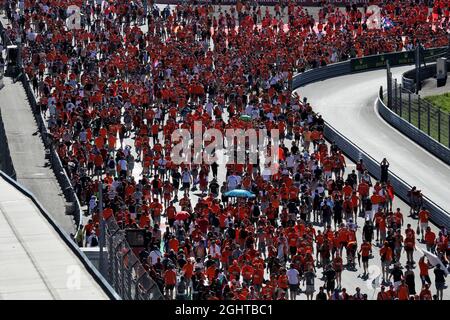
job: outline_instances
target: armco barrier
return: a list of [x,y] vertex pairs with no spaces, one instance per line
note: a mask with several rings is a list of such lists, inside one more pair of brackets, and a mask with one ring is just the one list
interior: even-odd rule
[[[371,175],[378,179],[380,178],[380,171],[379,162],[374,159],[360,148],[334,129],[329,123],[325,122],[324,134],[326,139],[330,141],[334,141],[341,150],[353,161],[357,161],[362,158],[367,168]],[[307,71],[303,73],[296,75],[293,80],[293,90],[313,82],[320,81],[335,77],[353,73],[350,67],[350,62],[344,62],[342,63],[334,64],[324,67]],[[425,197],[424,202],[426,206],[430,211],[432,216],[432,221],[439,226],[445,226],[450,229],[450,213],[437,205],[429,198]],[[409,203],[408,191],[412,188],[409,184],[396,175],[391,171],[389,171],[389,178],[398,196],[407,203]],[[401,119],[396,115],[399,124]],[[378,67],[372,69],[377,69]]]
[[326,66],[308,70],[293,78],[292,84],[293,88],[297,88],[311,83],[327,79],[344,75],[351,73],[351,68],[350,61],[341,62],[332,64]]
[[[349,60],[332,64],[326,66],[308,70],[295,76],[292,83],[293,88],[297,88],[301,86],[307,85],[307,84],[353,73],[363,72],[371,70],[381,69],[386,67],[386,61],[389,60],[391,67],[395,66],[411,64],[414,60],[409,59],[410,55],[414,53],[413,51],[405,51],[401,52],[387,53],[384,54],[368,56],[361,58],[353,58]],[[427,56],[443,53],[445,48],[433,48],[424,50]]]
[[35,197],[33,194],[24,187],[9,177],[9,175],[2,171],[0,171],[0,176],[7,181],[10,185],[18,190],[31,200],[48,222],[54,229],[65,243],[77,257],[81,262],[89,273],[100,286],[108,296],[112,300],[121,300],[120,296],[118,295],[106,280],[100,273],[92,263],[69,236],[60,228],[52,217]]

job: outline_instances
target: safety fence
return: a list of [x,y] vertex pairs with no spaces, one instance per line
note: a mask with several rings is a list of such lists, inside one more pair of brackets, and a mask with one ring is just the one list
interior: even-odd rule
[[[0,169],[8,175],[15,180],[16,178],[16,174],[13,163],[11,158],[10,153],[8,142],[0,109]],[[4,47],[12,43],[11,42],[4,29],[0,21],[0,40]],[[3,83],[4,73],[4,65],[0,65],[0,91],[4,86],[4,81]]]
[[16,180],[16,173],[14,167],[13,162],[11,158],[8,142],[1,113],[1,109],[0,112],[0,170],[2,170],[3,171],[13,179]]
[[155,281],[151,278],[139,259],[134,253],[127,240],[125,235],[125,231],[118,225],[116,220],[111,217],[105,221],[106,225],[106,247],[108,251],[114,253],[108,255],[108,276],[110,284],[123,299],[128,300],[164,300],[164,297]]
[[[363,151],[363,149],[352,142],[346,137],[341,134],[328,123],[325,121],[324,134],[325,138],[330,141],[334,141],[339,148],[343,151],[346,156],[355,162],[362,159],[371,175],[379,180],[381,172],[379,162]],[[339,76],[355,73],[350,66],[351,61],[333,64],[320,68],[310,70],[295,76],[293,80],[293,89],[295,89],[313,82],[320,81]],[[432,200],[425,196],[424,199],[424,205],[428,208],[431,213],[431,219],[436,225],[450,227],[450,213],[433,202]],[[412,186],[410,185],[391,171],[389,171],[389,178],[394,188],[397,195],[406,203],[410,204],[410,199],[407,192],[411,190]],[[414,127],[405,120],[402,124],[401,118],[387,108],[384,109],[379,107],[380,113],[383,116],[382,110],[386,110],[390,112],[392,121],[388,122],[396,128],[400,130],[404,127]],[[384,66],[373,65],[372,70],[384,68]],[[377,105],[384,105],[382,99],[378,99]]]
[[[393,81],[392,85],[387,87],[391,92],[386,93],[392,97],[390,105],[388,103],[388,107],[399,116],[407,121],[431,137],[438,142],[443,145],[443,149],[438,151],[445,153],[446,148],[449,152],[450,144],[450,113],[446,112],[435,106],[418,95],[403,87],[403,85],[397,83],[397,79],[388,78],[388,81]],[[450,164],[450,158],[444,156],[443,160]],[[425,143],[430,143],[429,138]]]

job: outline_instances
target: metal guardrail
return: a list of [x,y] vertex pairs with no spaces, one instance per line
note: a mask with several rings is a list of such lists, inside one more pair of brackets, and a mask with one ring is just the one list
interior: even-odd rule
[[[336,142],[337,146],[353,161],[357,161],[362,159],[371,175],[380,180],[381,171],[380,170],[379,162],[365,152],[358,146],[339,133],[326,121],[324,131],[324,135],[328,140]],[[446,228],[450,228],[450,217],[449,213],[439,206],[426,196],[424,196],[424,204],[431,214],[433,223],[439,226],[445,226]],[[411,190],[412,186],[396,175],[391,171],[389,171],[389,179],[397,195],[408,204],[409,202],[408,192]],[[383,103],[379,98],[376,103]]]
[[[292,88],[297,88],[311,83],[349,74],[354,73],[365,72],[371,70],[381,69],[385,68],[386,60],[395,60],[391,66],[404,64],[407,62],[402,62],[401,55],[409,54],[413,51],[399,51],[401,52],[388,53],[377,55],[366,56],[361,58],[353,58],[349,60],[341,62],[330,64],[326,66],[308,70],[293,77]],[[383,64],[374,62],[374,63],[366,65],[364,69],[356,69],[354,65],[358,65],[360,60],[372,60],[380,57],[384,57]],[[427,53],[444,50],[442,48],[432,48],[424,50]]]
[[127,240],[125,235],[125,231],[118,225],[116,220],[112,217],[106,220],[106,247],[108,251],[114,253],[108,255],[108,274],[110,283],[124,300],[166,300],[156,282],[151,278],[139,259],[134,253]]
[[87,257],[73,241],[67,233],[61,228],[58,225],[52,217],[42,205],[35,197],[31,192],[11,178],[8,174],[0,170],[0,176],[7,181],[10,185],[18,190],[31,200],[48,222],[54,229],[66,244],[78,258],[86,269],[90,274],[96,281],[108,296],[112,300],[121,300],[121,298],[114,290],[111,286],[92,263]]
[[[324,135],[327,140],[334,141],[337,145],[351,160],[356,161],[362,158],[370,174],[379,180],[380,172],[379,162],[363,151],[363,149],[356,145],[332,127],[329,123],[325,122]],[[313,82],[320,81],[339,76],[353,73],[350,68],[346,69],[346,64],[350,65],[350,62],[342,62],[344,63],[333,64],[322,68],[310,70],[306,72],[296,75],[293,80],[293,90]],[[425,206],[430,210],[432,216],[431,220],[436,224],[440,226],[445,226],[450,229],[450,213],[445,210],[436,204],[428,197],[424,197]],[[409,184],[389,170],[389,177],[397,195],[406,203],[410,204],[410,200],[408,196],[408,191],[412,188]],[[403,120],[394,114],[398,121]],[[380,69],[378,67],[369,70]],[[345,69],[349,72],[344,73]]]
[[350,60],[346,61],[332,64],[326,66],[308,70],[294,77],[292,83],[292,87],[296,88],[315,82],[320,81],[334,77],[345,75],[351,73],[351,67]]
[[44,122],[44,118],[39,110],[35,97],[30,85],[30,81],[23,69],[20,79],[25,90],[26,95],[29,102],[39,129],[40,134],[45,147],[49,154],[49,160],[50,162],[57,180],[64,194],[66,201],[72,204],[72,214],[73,214],[77,231],[80,227],[82,222],[82,208],[68,175],[52,143],[50,134]]

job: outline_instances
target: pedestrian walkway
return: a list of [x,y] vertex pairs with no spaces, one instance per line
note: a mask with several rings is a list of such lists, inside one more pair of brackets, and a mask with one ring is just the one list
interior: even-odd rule
[[44,299],[49,300],[108,300],[109,296],[96,281],[88,270],[41,213],[38,207],[26,196],[2,177],[0,179],[0,299],[17,300],[31,299],[36,300]]
[[24,88],[21,82],[13,83],[13,78],[4,78],[5,87],[0,90],[0,108],[13,163],[17,176],[17,181],[22,184],[30,191],[34,194],[62,228],[68,233],[74,232],[74,224],[71,216],[66,215],[66,202],[53,171],[45,157],[45,149],[38,131],[38,127],[36,123],[30,106],[27,100]]

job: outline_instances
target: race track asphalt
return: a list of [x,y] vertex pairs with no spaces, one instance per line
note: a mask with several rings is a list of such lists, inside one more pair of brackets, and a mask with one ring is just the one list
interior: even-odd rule
[[[450,206],[448,200],[448,192],[450,188],[450,167],[391,126],[382,119],[375,107],[375,101],[381,84],[386,89],[386,69],[349,75],[314,83],[298,89],[297,91],[301,97],[307,97],[314,110],[319,113],[338,131],[378,161],[386,157],[390,163],[390,170],[412,186],[416,186],[429,198],[445,210],[450,212]],[[402,73],[411,68],[411,66],[392,68],[393,78],[400,80]]]

